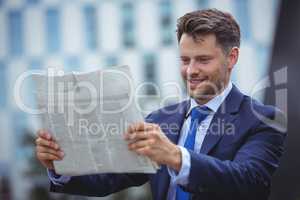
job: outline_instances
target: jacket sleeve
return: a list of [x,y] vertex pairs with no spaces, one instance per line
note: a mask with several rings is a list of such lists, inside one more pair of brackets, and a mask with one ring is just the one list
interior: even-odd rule
[[50,182],[50,191],[53,192],[72,194],[74,195],[95,196],[102,197],[119,191],[132,186],[138,186],[143,184],[148,181],[148,176],[145,174],[100,174],[96,175],[92,175],[78,176],[71,177],[70,181],[65,184],[61,185],[56,185]]
[[216,194],[220,194],[224,197],[238,196],[242,199],[267,199],[270,188],[271,176],[278,167],[280,157],[282,156],[284,149],[284,141],[286,133],[280,129],[267,125],[260,121],[258,125],[253,128],[246,141],[238,151],[233,160],[229,160],[223,161],[207,155],[199,154],[190,151],[191,159],[191,169],[189,179],[189,184],[184,189],[194,194],[208,192],[212,192]]

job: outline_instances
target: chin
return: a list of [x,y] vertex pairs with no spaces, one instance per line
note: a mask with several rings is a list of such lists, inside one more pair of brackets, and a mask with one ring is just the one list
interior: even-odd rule
[[200,86],[202,87],[192,88],[189,87],[189,94],[192,98],[200,100],[208,100],[215,96],[216,94],[214,90],[210,87],[206,87]]

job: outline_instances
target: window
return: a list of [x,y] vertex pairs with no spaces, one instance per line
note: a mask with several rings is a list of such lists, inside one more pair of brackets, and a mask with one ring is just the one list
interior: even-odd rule
[[55,53],[59,51],[60,49],[61,38],[60,27],[60,14],[57,8],[49,8],[46,12],[46,26],[47,40],[47,44],[48,52],[51,53]]
[[106,57],[105,60],[106,66],[114,66],[118,65],[118,58],[117,57],[113,55],[110,55]]
[[65,59],[64,70],[67,71],[79,71],[81,66],[80,65],[80,59],[76,56],[70,56]]
[[37,5],[39,2],[39,0],[27,0],[27,3],[33,5]]
[[161,32],[162,38],[162,44],[166,46],[171,45],[173,41],[173,37],[175,36],[175,29],[172,25],[172,17],[173,19],[172,12],[172,5],[170,1],[171,0],[164,0],[160,2],[160,8],[161,18],[160,22],[162,33]]
[[98,30],[97,17],[97,11],[95,7],[91,5],[86,5],[83,9],[84,20],[85,26],[85,35],[86,45],[89,50],[96,50],[98,46],[98,39],[97,34],[98,36],[97,28]]
[[135,35],[134,31],[135,27],[134,16],[134,8],[132,2],[124,2],[122,5],[122,31],[121,35],[123,36],[123,45],[128,48],[136,46],[135,45]]
[[14,10],[9,12],[8,17],[9,17],[8,21],[9,29],[8,27],[9,33],[8,32],[9,37],[9,42],[10,52],[12,56],[21,56],[23,53],[23,27],[22,16],[21,11],[17,10]]
[[204,9],[209,8],[209,1],[207,0],[198,0],[196,1],[198,5],[198,6],[200,9]]
[[39,59],[32,59],[30,62],[29,66],[27,67],[31,70],[40,70],[44,67],[42,67],[43,65],[41,60]]
[[[148,83],[155,84],[155,85],[157,84],[157,80],[156,63],[156,58],[154,54],[151,53],[149,54],[144,55],[144,80]],[[157,93],[156,88],[152,85],[148,84],[146,88],[146,91],[145,91],[147,95],[156,95]]]
[[235,11],[237,15],[237,20],[241,28],[241,33],[244,40],[248,40],[251,39],[251,33],[252,33],[250,24],[251,20],[250,18],[249,11],[250,7],[249,2],[248,0],[244,0],[242,1],[235,1],[234,6],[235,4]]

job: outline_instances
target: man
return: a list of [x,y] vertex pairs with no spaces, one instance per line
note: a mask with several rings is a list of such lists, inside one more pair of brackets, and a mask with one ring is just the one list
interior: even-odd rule
[[104,196],[132,186],[138,186],[150,181],[152,191],[154,199],[182,200],[191,199],[212,200],[223,199],[268,199],[270,188],[271,177],[278,166],[280,158],[283,152],[283,146],[285,135],[277,122],[270,120],[266,124],[264,118],[273,119],[278,113],[275,108],[263,105],[244,95],[231,83],[230,78],[232,70],[238,59],[240,42],[240,30],[238,25],[231,15],[215,9],[208,9],[188,13],[178,20],[177,33],[181,58],[181,74],[186,83],[190,99],[177,104],[166,107],[152,113],[146,118],[146,122],[142,122],[130,125],[125,135],[125,139],[133,142],[129,142],[128,149],[148,157],[162,166],[155,175],[141,174],[103,174],[86,176],[66,177],[55,174],[52,161],[63,159],[63,153],[51,135],[39,130],[37,141],[37,156],[40,161],[48,170],[51,183],[51,191],[91,196]]

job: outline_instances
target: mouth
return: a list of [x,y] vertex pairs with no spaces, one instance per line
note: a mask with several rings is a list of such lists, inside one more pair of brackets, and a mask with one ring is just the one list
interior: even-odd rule
[[192,89],[196,87],[204,82],[208,80],[208,78],[206,77],[202,77],[204,78],[190,78],[187,80],[188,84],[190,87]]

